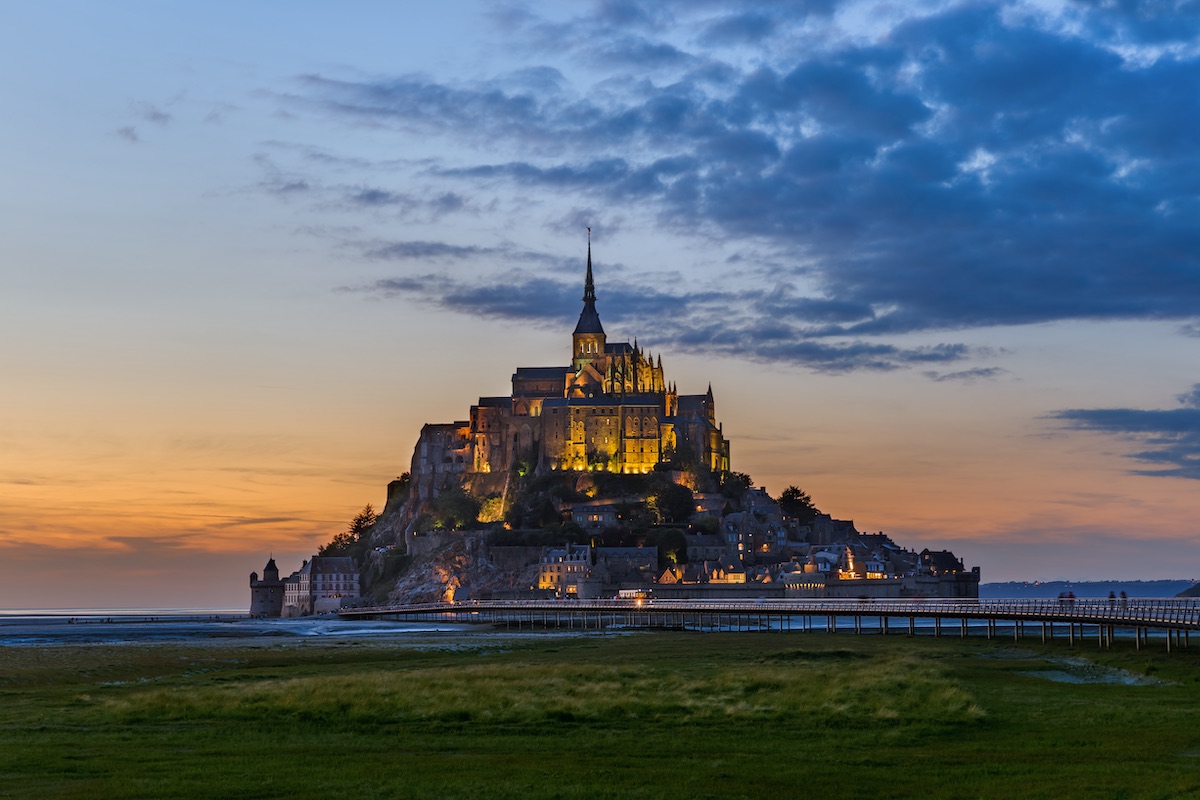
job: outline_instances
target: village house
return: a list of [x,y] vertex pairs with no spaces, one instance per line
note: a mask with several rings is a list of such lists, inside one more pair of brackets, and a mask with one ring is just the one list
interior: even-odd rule
[[587,545],[573,545],[569,544],[562,547],[544,547],[540,561],[536,589],[552,591],[557,597],[574,596],[578,594],[578,583],[586,577],[592,565],[592,548]]
[[618,503],[600,500],[579,502],[571,504],[570,512],[572,521],[584,529],[602,529],[616,526],[619,522]]

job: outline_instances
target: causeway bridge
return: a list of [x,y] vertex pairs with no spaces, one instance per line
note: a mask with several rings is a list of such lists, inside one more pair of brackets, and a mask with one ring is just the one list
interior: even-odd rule
[[1200,601],[1193,599],[1043,599],[1033,600],[918,599],[782,599],[732,600],[639,598],[594,600],[489,600],[349,608],[337,612],[342,619],[433,621],[502,625],[507,627],[594,630],[633,628],[709,631],[779,631],[929,634],[968,636],[972,628],[984,630],[987,638],[1037,636],[1043,641],[1059,636],[1073,644],[1094,638],[1099,647],[1109,648],[1117,635],[1134,637],[1138,650],[1161,637],[1168,651],[1190,645],[1190,632],[1200,631]]

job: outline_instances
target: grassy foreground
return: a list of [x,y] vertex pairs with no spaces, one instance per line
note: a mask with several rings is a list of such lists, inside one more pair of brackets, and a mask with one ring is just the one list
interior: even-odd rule
[[[1134,652],[1125,641],[1108,654],[1084,647],[851,635],[657,633],[596,638],[443,638],[416,647],[384,642],[0,648],[0,797],[132,798],[323,797],[409,798],[1002,797],[1168,798],[1200,796],[1200,648],[1175,654]],[[1044,661],[1078,656],[1161,679],[1161,685],[1072,685],[1022,673],[1057,667]]]

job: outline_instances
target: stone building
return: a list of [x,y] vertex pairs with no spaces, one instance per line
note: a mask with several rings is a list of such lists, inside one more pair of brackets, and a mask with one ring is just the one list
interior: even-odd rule
[[284,581],[282,615],[288,617],[333,612],[358,600],[360,596],[360,574],[351,557],[315,557],[303,562],[301,569],[295,572]]
[[460,485],[465,476],[523,470],[600,470],[623,473],[646,473],[662,462],[678,461],[717,472],[729,470],[730,446],[717,419],[711,384],[705,394],[682,395],[666,377],[661,354],[654,356],[635,342],[609,342],[598,313],[589,240],[582,311],[571,337],[570,365],[541,367],[518,367],[513,374],[510,396],[481,397],[463,421],[424,425],[412,459],[413,490],[418,501],[430,499],[445,485]]
[[585,578],[592,565],[592,548],[587,545],[574,545],[568,544],[560,548],[549,547],[544,549],[539,564],[537,589],[553,591],[558,596],[575,596],[578,592],[578,583]]
[[260,580],[256,572],[250,574],[249,583],[251,590],[251,602],[249,612],[250,617],[276,618],[281,616],[284,600],[284,583],[279,576],[279,571],[272,556],[265,566],[263,572],[263,576]]

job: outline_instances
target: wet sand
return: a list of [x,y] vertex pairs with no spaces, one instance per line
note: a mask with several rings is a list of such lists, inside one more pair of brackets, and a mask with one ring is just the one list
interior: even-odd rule
[[35,614],[23,615],[13,613],[0,616],[0,647],[11,646],[150,643],[148,642],[261,641],[266,643],[290,640],[374,639],[446,634],[481,634],[492,630],[486,626],[446,623],[411,623],[380,621],[344,621],[332,616],[295,619],[252,619],[245,615],[71,614]]

